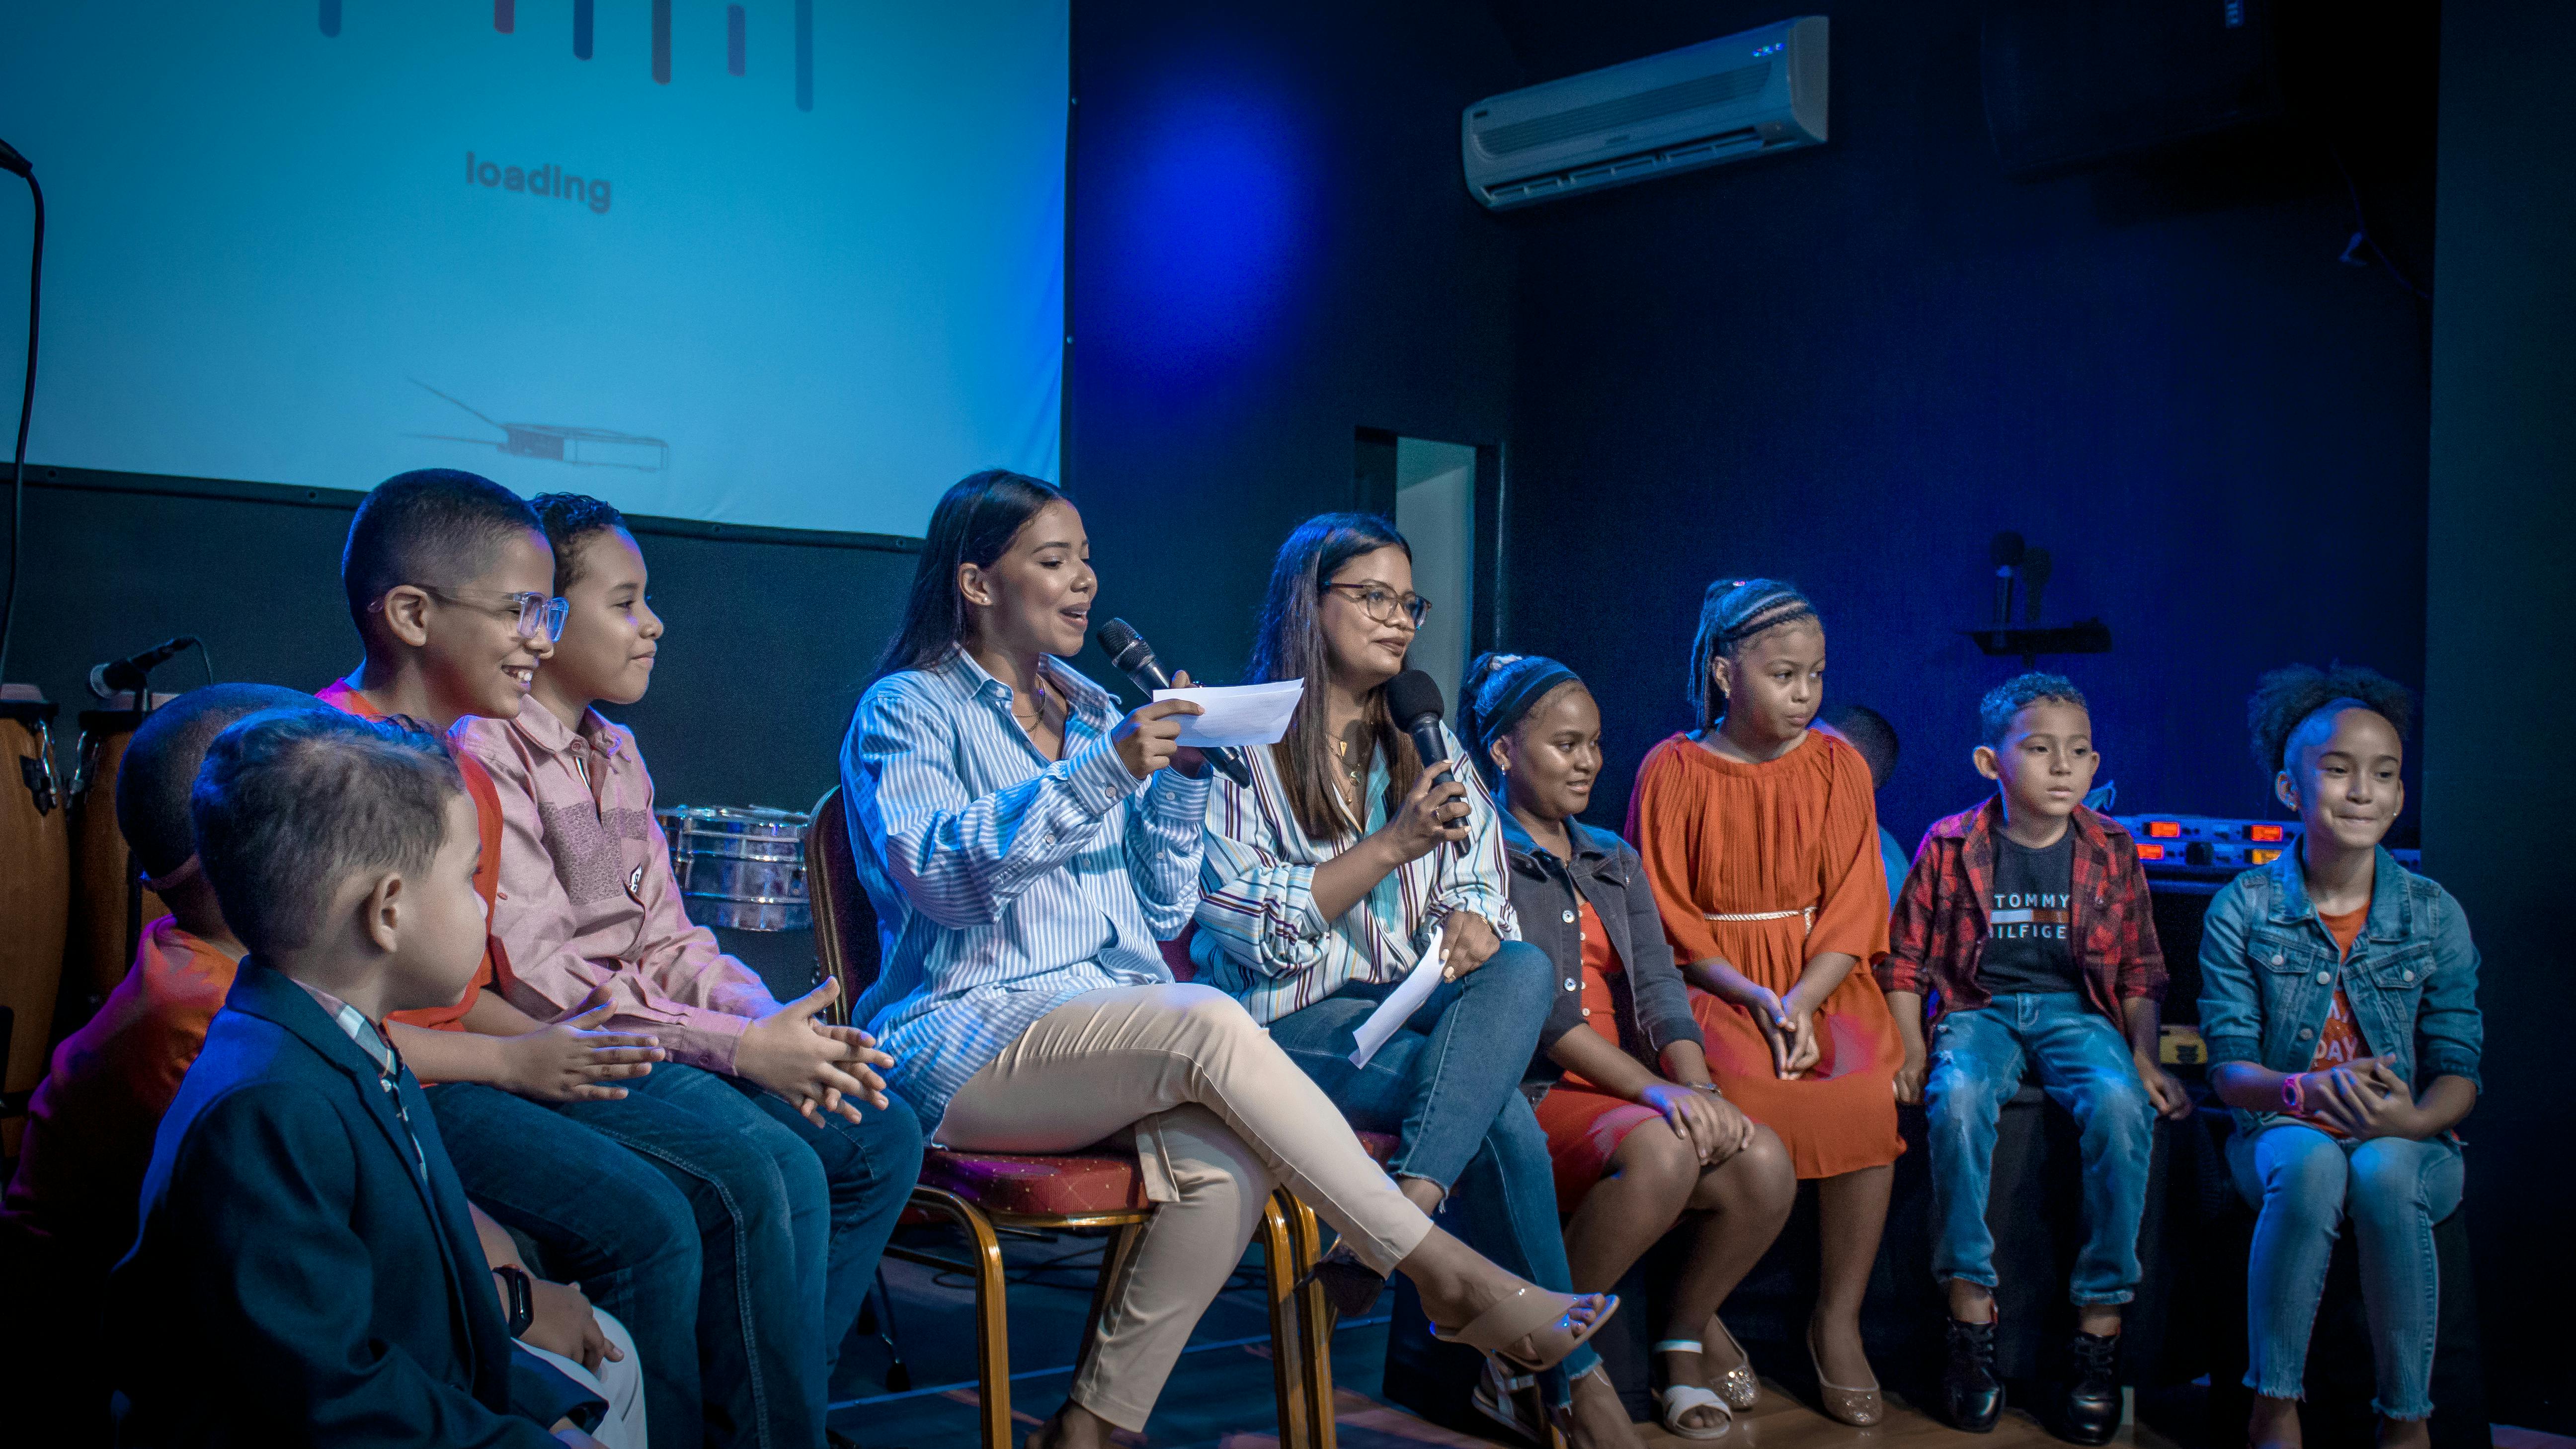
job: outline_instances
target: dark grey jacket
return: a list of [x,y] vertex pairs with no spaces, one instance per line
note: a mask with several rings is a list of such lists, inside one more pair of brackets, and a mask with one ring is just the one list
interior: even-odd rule
[[1545,951],[1561,973],[1566,989],[1557,993],[1531,1076],[1552,1081],[1563,1074],[1547,1057],[1545,1048],[1584,1023],[1581,991],[1580,903],[1590,901],[1624,970],[1610,979],[1622,1048],[1657,1073],[1663,1048],[1678,1040],[1704,1046],[1638,853],[1619,837],[1568,821],[1574,860],[1562,861],[1535,841],[1507,809],[1500,813],[1510,868],[1510,896],[1523,939]]

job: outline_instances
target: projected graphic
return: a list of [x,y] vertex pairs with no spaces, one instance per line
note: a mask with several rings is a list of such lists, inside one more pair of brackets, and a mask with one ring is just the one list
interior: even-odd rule
[[[28,445],[31,463],[346,490],[425,466],[471,469],[525,495],[574,487],[636,514],[756,526],[919,536],[945,488],[982,467],[1057,476],[1062,412],[1068,0],[332,0],[263,0],[118,0],[113,4],[0,3],[0,129],[42,169],[47,197],[44,394]],[[26,291],[0,285],[0,338],[24,335]],[[15,397],[23,356],[0,346],[0,397]]]
[[665,440],[610,430],[549,424],[513,423],[494,420],[470,405],[415,378],[414,384],[463,410],[505,435],[497,440],[450,435],[413,433],[404,436],[487,445],[513,456],[555,461],[578,466],[615,467],[650,472],[664,471],[669,465],[669,447]]
[[[813,24],[812,0],[793,0],[793,45],[796,107],[801,111],[812,111],[812,70]],[[672,0],[650,0],[650,71],[656,84],[669,84],[671,78]],[[726,8],[727,73],[739,78],[746,74],[748,18],[743,4],[728,4]],[[595,0],[572,0],[571,48],[576,59],[591,60],[595,49]],[[319,26],[324,37],[336,38],[343,32],[344,0],[319,0]],[[493,27],[500,34],[516,32],[516,0],[493,0]]]

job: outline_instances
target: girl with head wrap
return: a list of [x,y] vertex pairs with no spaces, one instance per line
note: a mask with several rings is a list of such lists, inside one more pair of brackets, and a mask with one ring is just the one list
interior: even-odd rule
[[1793,1200],[1795,1183],[1787,1150],[1771,1130],[1752,1121],[1716,1090],[1639,855],[1615,835],[1580,823],[1600,770],[1600,712],[1585,685],[1561,663],[1537,656],[1487,654],[1478,658],[1461,690],[1458,733],[1504,809],[1511,898],[1526,940],[1547,950],[1560,976],[1581,983],[1581,1017],[1542,1044],[1533,1076],[1560,1078],[1535,1108],[1548,1142],[1574,1283],[1615,1284],[1652,1245],[1678,1227],[1691,1237],[1654,1349],[1660,1416],[1669,1432],[1695,1441],[1721,1437],[1758,1396],[1755,1375],[1716,1311],[1777,1236]]

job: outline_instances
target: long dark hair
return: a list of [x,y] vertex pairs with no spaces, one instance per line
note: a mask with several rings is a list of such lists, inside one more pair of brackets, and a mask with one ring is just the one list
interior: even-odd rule
[[1009,547],[1023,527],[1049,504],[1065,500],[1061,490],[1036,478],[999,468],[972,473],[951,487],[935,507],[905,605],[901,624],[879,657],[869,683],[903,670],[926,668],[945,659],[964,644],[969,630],[967,605],[957,586],[958,568],[967,563],[989,568]]
[[[1344,832],[1328,719],[1328,659],[1317,611],[1326,585],[1350,559],[1388,547],[1402,549],[1410,560],[1409,544],[1384,517],[1360,513],[1329,513],[1309,519],[1292,532],[1278,552],[1257,627],[1256,640],[1245,678],[1252,684],[1302,678],[1306,688],[1283,738],[1271,747],[1291,810],[1309,838],[1335,840]],[[1368,735],[1389,762],[1388,810],[1391,814],[1419,775],[1422,767],[1409,739],[1393,723],[1380,688],[1368,696],[1363,717]]]

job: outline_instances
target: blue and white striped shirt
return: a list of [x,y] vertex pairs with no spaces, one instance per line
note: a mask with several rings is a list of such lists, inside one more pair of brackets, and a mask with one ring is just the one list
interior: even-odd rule
[[1042,663],[1047,683],[1068,705],[1063,761],[1046,760],[1011,715],[1013,692],[962,650],[937,665],[881,678],[862,697],[843,747],[841,775],[858,872],[876,910],[883,949],[881,974],[852,1009],[896,1060],[887,1078],[933,1133],[954,1093],[1028,1027],[1070,998],[1091,990],[1172,980],[1156,943],[1179,935],[1195,909],[1208,784],[1167,770],[1139,782],[1107,739],[1120,715],[1109,692],[1053,658]]

